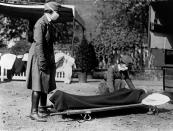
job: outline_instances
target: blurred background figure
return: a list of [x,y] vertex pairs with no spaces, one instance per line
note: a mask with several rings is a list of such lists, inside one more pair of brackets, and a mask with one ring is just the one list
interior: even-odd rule
[[73,68],[76,68],[75,60],[72,56],[71,57],[69,53],[66,54],[60,51],[61,52],[56,53],[55,56],[56,70],[59,71],[63,71],[65,75],[64,78],[64,83],[69,84],[71,83],[72,73]]
[[75,61],[75,59],[68,54],[64,56],[66,57],[65,58],[64,62],[63,67],[65,74],[65,78],[64,83],[69,84],[71,83],[72,73],[73,68],[76,68]]

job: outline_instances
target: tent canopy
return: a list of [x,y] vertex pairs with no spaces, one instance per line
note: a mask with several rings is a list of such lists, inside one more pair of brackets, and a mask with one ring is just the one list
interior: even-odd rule
[[[18,17],[31,20],[36,20],[43,15],[44,11],[44,4],[16,4],[4,3],[0,2],[0,13],[9,16]],[[75,8],[75,6],[71,5],[61,5],[59,13],[60,14],[60,18],[59,18],[58,22],[73,22],[73,20],[74,20],[80,24],[83,28],[85,28],[85,24],[83,20],[79,15]]]

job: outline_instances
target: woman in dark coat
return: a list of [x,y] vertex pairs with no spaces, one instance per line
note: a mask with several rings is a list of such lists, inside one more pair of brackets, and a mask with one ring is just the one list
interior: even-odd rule
[[42,107],[46,106],[47,102],[47,94],[53,90],[56,89],[55,77],[55,73],[56,69],[55,66],[54,53],[53,46],[54,40],[54,36],[55,32],[53,30],[53,23],[57,20],[59,16],[58,12],[59,6],[59,4],[55,2],[49,2],[45,4],[44,12],[45,12],[43,16],[37,21],[34,27],[34,41],[30,49],[29,54],[27,66],[27,78],[26,80],[27,88],[32,90],[32,98],[31,113],[30,115],[31,119],[38,121],[44,122],[47,120],[40,115],[44,116],[48,114],[47,110],[44,108],[40,108],[39,113],[41,114],[38,114],[38,110],[39,100],[40,102],[40,106]]

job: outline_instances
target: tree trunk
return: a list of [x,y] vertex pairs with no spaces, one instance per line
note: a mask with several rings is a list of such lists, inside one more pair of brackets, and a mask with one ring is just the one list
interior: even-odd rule
[[87,75],[87,79],[93,79],[93,72],[88,72]]
[[78,72],[78,77],[79,83],[86,83],[87,81],[87,76],[86,72]]

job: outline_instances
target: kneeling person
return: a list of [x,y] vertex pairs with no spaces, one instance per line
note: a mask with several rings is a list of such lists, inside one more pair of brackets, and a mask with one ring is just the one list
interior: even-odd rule
[[123,88],[125,88],[126,82],[128,86],[131,89],[135,89],[134,85],[131,80],[129,76],[129,74],[128,67],[131,62],[132,64],[132,61],[130,57],[126,55],[121,55],[119,61],[120,62],[112,62],[112,63],[108,69],[107,74],[106,72],[106,77],[104,82],[100,83],[99,88],[99,90],[101,94],[105,94],[112,93]]

